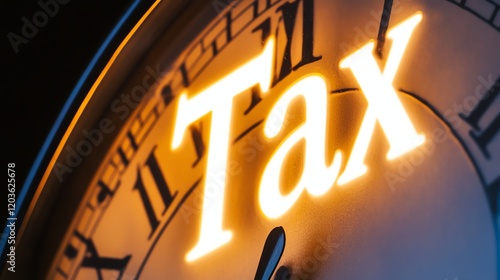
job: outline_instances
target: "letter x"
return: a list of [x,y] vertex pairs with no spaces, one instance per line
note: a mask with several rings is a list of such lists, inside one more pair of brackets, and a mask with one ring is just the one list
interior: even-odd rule
[[422,14],[418,12],[391,30],[388,35],[393,41],[383,74],[381,72],[373,54],[374,42],[370,42],[340,62],[340,68],[350,68],[361,87],[368,104],[357,138],[343,174],[338,178],[338,184],[342,185],[366,173],[367,169],[364,161],[377,120],[381,126],[390,144],[390,149],[387,155],[387,159],[394,159],[410,151],[424,143],[425,137],[417,133],[411,121],[399,99],[392,83],[404,53],[414,29],[422,19]]

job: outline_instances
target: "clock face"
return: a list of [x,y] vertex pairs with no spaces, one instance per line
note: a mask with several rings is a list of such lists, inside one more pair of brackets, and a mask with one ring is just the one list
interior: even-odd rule
[[[173,3],[155,3],[121,45],[86,99],[40,182],[19,242],[21,249],[38,243],[36,272],[49,279],[288,279],[498,279],[498,221],[496,204],[500,182],[500,54],[500,3],[496,1],[408,1],[245,0],[196,3],[179,10],[179,15],[164,28],[159,18]],[[40,225],[37,216],[55,229],[42,235],[33,233]],[[145,46],[137,41],[148,36],[157,38]]]

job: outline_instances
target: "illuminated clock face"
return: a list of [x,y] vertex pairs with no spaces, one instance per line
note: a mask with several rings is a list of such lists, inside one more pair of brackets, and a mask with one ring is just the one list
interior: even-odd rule
[[[170,25],[146,53],[140,71],[133,71],[120,88],[105,79],[120,67],[112,63],[92,90],[107,98],[100,115],[76,120],[72,141],[64,142],[39,186],[40,198],[32,203],[34,210],[52,184],[75,189],[76,195],[59,198],[69,214],[59,213],[51,219],[62,228],[57,236],[44,236],[53,249],[43,253],[50,258],[42,269],[48,279],[268,279],[484,279],[498,279],[497,199],[500,177],[500,11],[499,1],[406,1],[247,0],[226,2],[219,1],[191,8],[190,19]],[[168,3],[155,3],[130,35],[153,33],[149,24]],[[87,104],[81,116],[91,116],[93,108]],[[118,58],[126,59],[127,51],[116,51]]]

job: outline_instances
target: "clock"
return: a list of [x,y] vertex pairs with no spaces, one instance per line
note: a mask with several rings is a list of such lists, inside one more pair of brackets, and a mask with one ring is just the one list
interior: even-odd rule
[[[26,204],[15,245],[15,263],[4,263],[3,277],[10,279],[454,279],[498,279],[498,189],[500,185],[500,52],[500,2],[492,0],[443,1],[366,1],[287,0],[195,1],[155,1],[118,46],[61,134],[46,166],[40,166],[40,179],[30,184],[35,193]],[[7,244],[4,256],[12,250]]]

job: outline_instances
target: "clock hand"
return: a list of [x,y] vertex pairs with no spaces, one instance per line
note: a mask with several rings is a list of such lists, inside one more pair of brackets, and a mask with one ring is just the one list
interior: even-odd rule
[[384,0],[384,5],[380,23],[379,30],[377,38],[376,51],[376,53],[381,59],[382,57],[383,48],[385,43],[385,38],[389,23],[392,8],[393,0]]
[[269,234],[264,245],[263,251],[256,271],[255,280],[269,280],[275,270],[284,250],[286,237],[283,227],[275,227]]

